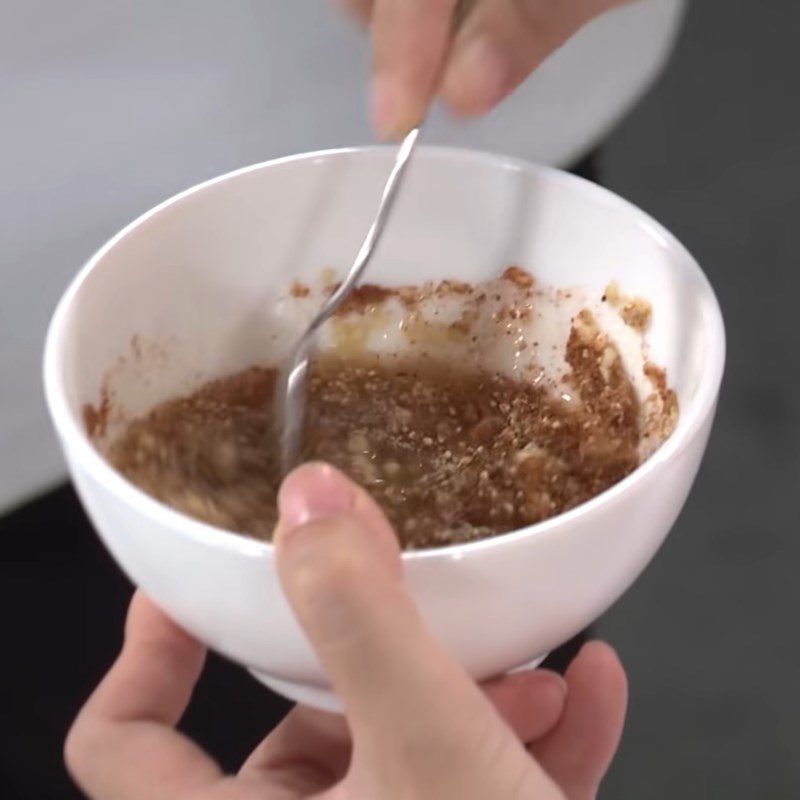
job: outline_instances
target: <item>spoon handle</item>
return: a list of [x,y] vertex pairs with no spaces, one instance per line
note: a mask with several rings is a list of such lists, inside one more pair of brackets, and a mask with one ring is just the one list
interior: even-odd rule
[[398,193],[399,187],[421,131],[419,125],[407,134],[397,153],[393,167],[385,185],[375,218],[346,277],[328,298],[295,345],[282,371],[277,388],[279,394],[277,398],[278,419],[280,427],[281,467],[284,476],[299,463],[305,407],[306,380],[309,360],[315,336],[323,324],[333,315],[350,293],[368,265],[383,233]]

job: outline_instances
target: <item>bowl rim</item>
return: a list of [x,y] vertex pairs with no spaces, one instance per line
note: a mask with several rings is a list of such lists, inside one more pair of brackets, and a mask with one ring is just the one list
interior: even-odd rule
[[[682,259],[695,278],[703,305],[703,322],[708,337],[705,367],[699,388],[690,405],[680,413],[679,428],[649,458],[618,483],[572,509],[532,525],[484,539],[417,550],[402,550],[403,562],[443,558],[458,559],[534,536],[544,535],[594,513],[600,507],[615,501],[687,448],[715,408],[724,369],[726,345],[724,323],[719,303],[709,280],[691,253],[672,233],[643,210],[608,189],[564,170],[486,151],[457,147],[421,145],[414,159],[451,160],[484,164],[500,170],[528,173],[571,185],[628,215],[659,241],[660,245]],[[364,155],[371,156],[393,152],[389,145],[329,149],[289,155],[246,166],[203,181],[168,198],[133,220],[100,247],[74,276],[59,301],[48,326],[44,350],[43,371],[46,402],[69,463],[77,461],[92,478],[125,503],[183,535],[200,540],[204,546],[236,551],[243,555],[273,558],[273,544],[228,531],[189,517],[148,495],[115,470],[94,446],[67,403],[63,382],[63,363],[61,356],[66,330],[75,301],[88,277],[120,241],[175,204],[214,186],[248,174],[296,162]]]

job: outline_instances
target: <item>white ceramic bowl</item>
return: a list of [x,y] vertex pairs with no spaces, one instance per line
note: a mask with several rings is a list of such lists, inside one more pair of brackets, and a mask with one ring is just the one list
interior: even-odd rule
[[[199,185],[163,203],[120,232],[90,260],[66,293],[55,314],[46,344],[45,379],[48,403],[78,492],[103,541],[128,575],[189,632],[291,698],[328,708],[335,703],[322,671],[282,595],[270,545],[216,529],[182,515],[146,496],[113,470],[87,438],[81,413],[84,403],[96,403],[104,379],[118,402],[134,413],[214,377],[279,356],[284,348],[271,342],[270,304],[294,277],[315,277],[323,266],[347,267],[366,229],[393,154],[384,148],[327,152],[287,158],[247,168]],[[647,337],[654,361],[665,367],[682,407],[677,429],[656,455],[622,482],[582,506],[537,525],[478,543],[403,554],[407,582],[430,628],[474,678],[483,679],[537,660],[599,616],[626,590],[656,552],[681,510],[697,471],[713,419],[724,363],[724,326],[713,291],[694,259],[660,224],[610,192],[565,173],[491,155],[436,148],[420,150],[369,276],[375,282],[408,283],[434,278],[487,279],[512,262],[530,268],[540,280],[560,286],[579,285],[596,294],[614,277],[628,291],[653,300],[655,319]]]

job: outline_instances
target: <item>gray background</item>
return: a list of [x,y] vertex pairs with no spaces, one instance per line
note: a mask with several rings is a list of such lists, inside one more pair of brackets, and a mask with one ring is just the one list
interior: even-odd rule
[[685,30],[672,64],[659,86],[609,140],[604,161],[608,185],[650,211],[681,237],[699,259],[716,287],[726,319],[729,344],[728,368],[716,428],[698,484],[680,522],[646,574],[607,617],[601,631],[620,648],[632,683],[631,709],[623,746],[606,788],[606,797],[661,798],[800,798],[800,646],[796,617],[800,604],[797,574],[800,563],[800,394],[798,312],[800,292],[800,120],[798,97],[800,8],[795,3],[701,2],[691,3]]
[[[791,798],[800,796],[800,768],[795,752],[800,736],[797,624],[798,508],[800,436],[796,317],[800,280],[796,255],[800,233],[800,118],[797,101],[799,7],[793,3],[694,2],[667,75],[609,139],[601,157],[605,183],[664,221],[695,252],[719,293],[729,330],[729,364],[718,422],[700,479],[682,518],[651,568],[602,623],[601,632],[621,650],[632,684],[631,709],[623,746],[604,790],[605,797],[660,798]],[[7,402],[22,375],[30,405],[40,404],[36,363],[44,324],[67,278],[95,246],[138,213],[180,188],[233,167],[281,153],[368,140],[359,81],[343,79],[342,61],[358,76],[365,55],[360,40],[320,4],[313,32],[307,28],[309,16],[290,13],[300,1],[234,0],[225,4],[182,0],[160,5],[119,0],[70,4],[70,14],[51,15],[61,4],[32,0],[5,8],[0,34],[0,323],[3,498],[18,497],[60,475],[62,467],[40,414]],[[254,68],[271,26],[270,53],[317,76],[326,88],[309,108],[282,74]],[[519,141],[504,148],[532,156]],[[354,112],[350,119],[338,113],[343,103]],[[97,71],[90,56],[108,67]],[[330,46],[314,45],[323,34]]]

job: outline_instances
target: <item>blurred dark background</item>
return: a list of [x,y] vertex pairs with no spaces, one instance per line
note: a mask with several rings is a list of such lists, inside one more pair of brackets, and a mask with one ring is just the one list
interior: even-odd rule
[[[691,2],[672,60],[658,83],[605,140],[597,157],[600,181],[650,212],[675,232],[695,254],[718,292],[729,332],[728,368],[716,427],[698,483],[677,526],[644,576],[599,624],[599,632],[620,650],[631,679],[631,704],[625,738],[601,796],[647,798],[794,798],[800,796],[800,685],[800,644],[794,614],[800,605],[800,510],[800,437],[797,310],[800,293],[800,110],[798,99],[800,7],[792,3],[712,2]],[[68,487],[55,488],[64,472],[41,409],[38,360],[45,321],[62,286],[92,249],[124,223],[173,191],[227,169],[284,152],[369,139],[361,107],[363,50],[354,51],[353,81],[328,102],[349,102],[355,121],[346,123],[322,104],[313,117],[277,73],[243,87],[223,68],[224,52],[203,53],[196,41],[197,18],[186,28],[153,3],[108,2],[96,15],[77,2],[68,13],[50,1],[12,6],[0,37],[0,164],[6,177],[0,183],[0,356],[0,418],[5,426],[0,462],[0,493],[3,497],[0,597],[5,643],[0,661],[0,796],[7,798],[77,798],[62,769],[60,747],[70,719],[115,654],[130,587],[97,541]],[[213,657],[185,726],[232,768],[286,707],[241,671]],[[334,26],[332,13],[316,10],[293,22],[284,3],[236,3],[253,15],[252,27],[225,26],[208,37],[260,47],[257,26],[281,25],[288,59],[297,40],[298,68],[327,81],[327,56],[309,51],[305,24],[319,40],[329,25],[340,55],[360,46],[357,35]],[[121,73],[90,71],[93,53],[145,41]],[[176,61],[165,76],[161,59],[173,49],[193,56],[184,74]],[[253,109],[233,115],[224,100],[250,93]],[[491,142],[483,131],[483,146],[520,151],[519,140]],[[33,63],[33,41],[53,60],[48,69]],[[216,100],[199,119],[189,114],[207,94]],[[88,203],[64,201],[90,196],[109,211],[92,215]],[[123,115],[124,125],[112,131],[102,127],[105,115]],[[290,116],[293,127],[280,126],[270,141],[271,118]],[[315,119],[329,119],[328,128],[311,135]],[[178,2],[178,10],[192,15],[192,5]],[[443,126],[436,138],[449,141]]]

